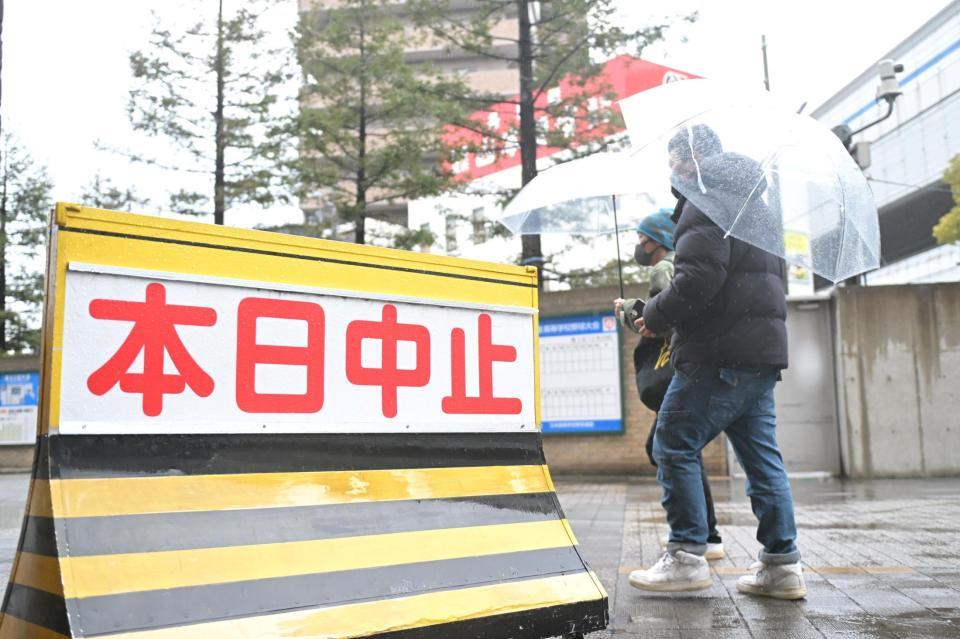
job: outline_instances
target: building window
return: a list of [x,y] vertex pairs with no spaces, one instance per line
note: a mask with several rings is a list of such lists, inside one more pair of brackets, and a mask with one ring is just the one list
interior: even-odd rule
[[449,253],[453,252],[457,250],[457,236],[456,219],[454,215],[448,215],[445,220],[446,251]]
[[486,221],[484,217],[484,208],[475,208],[472,213],[471,217],[472,225],[472,240],[474,244],[479,244],[485,242],[487,239],[487,232]]

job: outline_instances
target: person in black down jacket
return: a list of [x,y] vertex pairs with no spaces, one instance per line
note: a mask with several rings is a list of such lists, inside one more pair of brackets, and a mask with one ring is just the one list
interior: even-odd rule
[[654,454],[671,532],[666,554],[650,569],[630,573],[630,584],[640,589],[659,591],[700,590],[712,584],[704,555],[708,533],[700,468],[697,458],[706,444],[725,431],[747,477],[747,492],[759,522],[757,539],[764,545],[751,574],[738,580],[739,591],[793,600],[806,596],[796,539],[792,495],[775,436],[774,386],[788,364],[783,259],[727,235],[714,220],[729,226],[735,219],[765,226],[775,234],[780,226],[767,209],[762,196],[766,186],[760,165],[746,156],[725,152],[715,132],[703,124],[681,130],[669,143],[673,187],[679,198],[675,212],[675,275],[670,285],[647,302],[637,325],[645,336],[674,330],[671,360],[676,371],[658,415]]

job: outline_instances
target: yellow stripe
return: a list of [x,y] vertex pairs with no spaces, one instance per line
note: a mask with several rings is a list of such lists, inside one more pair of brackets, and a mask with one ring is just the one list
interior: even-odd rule
[[66,579],[66,598],[95,596],[321,573],[499,554],[569,546],[570,540],[565,522],[555,520],[538,522],[445,529],[286,543],[62,558],[61,563]]
[[25,621],[6,613],[0,619],[0,639],[69,639],[68,637],[43,627]]
[[298,506],[502,494],[517,494],[549,491],[545,467],[536,465],[393,470],[274,473],[54,480],[49,482],[57,517],[97,516]]
[[30,494],[29,511],[30,515],[36,516],[51,517],[53,513],[51,501],[50,482],[44,479],[35,479],[32,483]]
[[145,631],[108,635],[114,639],[208,639],[212,637],[266,637],[343,639],[368,636],[379,632],[393,631],[525,611],[544,607],[599,600],[603,597],[587,573],[429,593],[408,597],[308,610]]
[[27,552],[21,552],[17,555],[19,560],[13,578],[16,583],[63,597],[63,593],[57,557],[48,557]]

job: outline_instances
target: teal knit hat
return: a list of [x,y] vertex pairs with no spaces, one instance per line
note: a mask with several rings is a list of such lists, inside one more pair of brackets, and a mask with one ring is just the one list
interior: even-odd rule
[[670,251],[674,251],[674,241],[673,237],[675,225],[671,218],[673,211],[672,209],[663,208],[656,212],[645,217],[636,228],[637,232],[645,236],[664,247]]

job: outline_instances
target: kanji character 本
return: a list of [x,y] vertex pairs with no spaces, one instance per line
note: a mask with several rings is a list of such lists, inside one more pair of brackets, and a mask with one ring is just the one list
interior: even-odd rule
[[[381,386],[382,415],[392,418],[396,416],[398,405],[397,392],[399,387],[421,387],[426,385],[430,378],[430,334],[425,326],[413,324],[402,324],[397,322],[397,310],[395,306],[388,304],[382,308],[382,321],[354,320],[348,325],[346,336],[346,371],[348,380],[355,385]],[[372,339],[381,341],[381,359],[379,367],[364,368],[361,357],[363,339]],[[400,341],[414,342],[415,346],[415,369],[399,369],[397,361],[397,346]]]
[[454,328],[451,333],[451,372],[452,384],[451,395],[442,399],[442,412],[449,414],[519,414],[522,410],[522,401],[518,398],[493,397],[493,362],[511,362],[516,360],[516,350],[513,346],[492,344],[492,321],[490,316],[484,313],[478,317],[479,395],[475,397],[467,397],[466,390],[465,333],[461,328]]
[[[214,381],[197,363],[187,351],[176,330],[175,325],[213,326],[218,318],[213,308],[193,306],[167,305],[165,285],[152,282],[146,287],[145,302],[103,299],[93,299],[89,306],[90,315],[97,319],[134,322],[133,328],[114,355],[87,378],[88,389],[96,395],[103,395],[119,383],[122,392],[142,395],[142,407],[145,415],[158,416],[162,411],[164,394],[181,394],[188,385],[200,397],[208,397],[214,389]],[[143,373],[130,373],[129,369],[142,350],[143,354]],[[168,354],[179,374],[164,374],[164,352]]]

